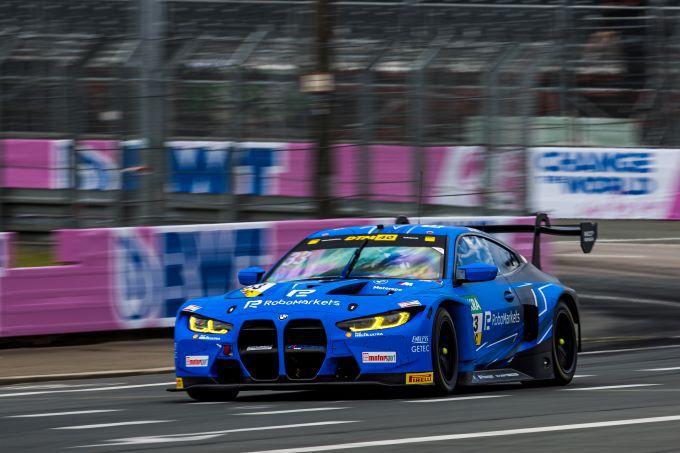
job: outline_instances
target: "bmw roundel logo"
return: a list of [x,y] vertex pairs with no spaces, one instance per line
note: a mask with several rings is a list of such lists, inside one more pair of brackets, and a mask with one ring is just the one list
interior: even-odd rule
[[280,319],[278,320],[284,320],[288,318],[288,315],[286,314],[280,314],[278,318]]

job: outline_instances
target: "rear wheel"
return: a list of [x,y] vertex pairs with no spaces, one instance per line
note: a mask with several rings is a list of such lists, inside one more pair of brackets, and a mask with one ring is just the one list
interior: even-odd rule
[[434,376],[434,382],[438,393],[445,394],[451,393],[455,389],[458,373],[458,353],[457,340],[455,328],[452,318],[445,308],[439,308],[436,314],[433,327],[432,342],[432,357]]
[[227,401],[231,401],[235,399],[240,391],[236,390],[226,390],[204,389],[187,389],[187,393],[189,397],[195,400],[205,402]]
[[578,343],[575,324],[572,314],[564,302],[560,301],[555,311],[553,327],[552,356],[553,360],[554,378],[551,382],[555,385],[565,385],[571,382],[575,373],[577,362]]

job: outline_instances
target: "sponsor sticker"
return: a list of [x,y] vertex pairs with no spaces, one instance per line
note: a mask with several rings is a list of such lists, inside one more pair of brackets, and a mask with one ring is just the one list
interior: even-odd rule
[[413,283],[411,282],[407,282],[403,281],[405,282],[398,282],[398,285],[411,287],[412,285],[413,287]]
[[502,326],[510,325],[519,323],[521,319],[520,314],[518,310],[511,310],[511,311],[498,314],[487,311],[484,312],[484,330],[487,331],[491,329],[491,327]]
[[481,307],[478,301],[475,296],[463,296],[466,300],[470,301],[471,307],[473,328],[476,346],[480,346],[482,341],[483,320],[483,316]]
[[341,305],[339,300],[306,299],[300,299],[290,300],[280,299],[278,300],[255,300],[247,301],[244,306],[244,309],[253,309],[262,306],[266,307],[279,306],[307,306],[322,307],[320,306],[329,307],[337,307]]
[[433,383],[433,372],[425,372],[423,373],[407,373],[406,376],[405,382],[407,385],[418,384],[429,384]]
[[184,378],[177,377],[176,380],[176,389],[182,389],[184,388],[183,379]]
[[195,305],[192,304],[185,307],[182,311],[189,312],[194,312],[201,309],[202,307]]
[[[354,338],[371,337],[384,336],[384,332],[354,332]],[[351,336],[351,332],[350,335],[348,336]]]
[[375,285],[371,288],[374,290],[380,290],[389,291],[398,292],[402,291],[402,288],[392,288],[384,286]]
[[430,341],[428,335],[421,335],[419,336],[412,336],[412,344],[411,351],[415,353],[424,352],[430,352]]
[[362,352],[362,363],[396,363],[396,352]]
[[221,338],[217,336],[213,336],[202,334],[194,334],[192,338],[195,339],[201,340],[205,340],[216,341],[221,340]]
[[425,242],[435,242],[436,240],[436,238],[432,236],[426,236],[424,239]]
[[348,236],[344,241],[361,241],[365,240],[380,241],[396,241],[399,235],[396,234],[380,234],[376,235],[364,235]]
[[417,300],[412,301],[402,302],[398,303],[399,307],[404,308],[412,307],[417,306],[421,306],[421,303]]
[[312,239],[307,242],[308,245],[312,245],[316,244],[320,242],[320,239]]
[[314,293],[317,290],[313,289],[294,289],[292,290],[286,294],[286,297],[302,297],[307,296]]
[[207,355],[202,355],[204,356],[186,356],[185,359],[185,365],[187,368],[190,367],[207,367],[208,365],[208,359],[209,359]]
[[244,287],[240,291],[247,297],[256,297],[262,294],[269,289],[275,285],[275,283],[262,283],[258,284],[252,285]]

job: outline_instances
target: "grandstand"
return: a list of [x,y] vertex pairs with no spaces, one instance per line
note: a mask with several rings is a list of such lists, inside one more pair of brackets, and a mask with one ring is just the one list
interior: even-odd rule
[[[479,117],[577,117],[610,118],[614,128],[636,132],[623,135],[635,141],[618,145],[671,145],[680,139],[675,131],[678,35],[672,26],[680,10],[657,0],[642,10],[630,27],[645,28],[644,72],[632,84],[625,55],[606,49],[592,50],[588,40],[602,27],[603,2],[594,0],[470,0],[463,2],[439,1],[335,1],[334,67],[337,79],[335,138],[340,141],[360,140],[361,113],[370,110],[373,140],[406,144],[414,140],[414,121],[424,121],[422,137],[429,143],[447,144],[489,140],[489,133],[475,129],[486,123]],[[164,75],[171,114],[168,136],[202,138],[309,139],[309,98],[299,92],[298,77],[313,68],[314,1],[190,1],[164,1]],[[128,0],[4,0],[0,6],[0,32],[3,44],[0,53],[0,93],[3,97],[1,127],[12,134],[41,133],[88,134],[133,137],[138,131],[136,108],[140,29],[138,3]],[[516,135],[493,131],[493,143],[518,145]],[[413,111],[413,96],[423,99],[422,115]],[[560,141],[580,134],[558,133]],[[532,135],[551,141],[549,132]],[[120,119],[106,112],[126,111]],[[64,116],[74,104],[83,108]],[[551,128],[560,128],[559,121],[550,120]],[[238,131],[231,125],[238,114]],[[362,105],[368,93],[371,105]],[[368,80],[369,90],[360,88]]]

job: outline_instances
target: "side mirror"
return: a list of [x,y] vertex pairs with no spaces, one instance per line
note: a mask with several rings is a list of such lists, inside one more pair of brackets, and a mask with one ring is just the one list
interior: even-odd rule
[[498,268],[494,265],[483,263],[474,263],[458,267],[458,275],[459,279],[469,282],[481,282],[494,280],[498,273]]
[[248,267],[250,268],[243,269],[238,272],[238,280],[240,284],[245,286],[254,284],[258,283],[266,271],[260,267]]

